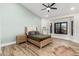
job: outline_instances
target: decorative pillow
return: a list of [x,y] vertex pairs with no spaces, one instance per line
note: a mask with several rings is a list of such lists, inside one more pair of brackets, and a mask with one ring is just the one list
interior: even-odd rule
[[31,35],[35,35],[35,32],[33,31],[29,31],[29,33],[27,34]]
[[30,35],[34,35],[41,34],[37,31],[29,31],[28,34]]
[[36,36],[37,34],[41,34],[37,31],[35,31]]

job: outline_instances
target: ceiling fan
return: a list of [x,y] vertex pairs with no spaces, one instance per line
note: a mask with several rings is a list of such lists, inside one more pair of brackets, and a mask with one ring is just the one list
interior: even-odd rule
[[57,8],[51,6],[54,6],[56,3],[49,4],[48,2],[48,5],[42,4],[45,8],[46,6],[46,8],[40,10],[47,10],[49,13],[50,9],[58,10],[57,9]]

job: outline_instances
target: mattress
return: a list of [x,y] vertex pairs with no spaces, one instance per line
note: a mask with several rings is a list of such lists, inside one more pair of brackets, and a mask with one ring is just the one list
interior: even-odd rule
[[34,40],[39,41],[39,42],[51,37],[50,35],[46,35],[40,34],[38,35],[29,35],[29,38]]

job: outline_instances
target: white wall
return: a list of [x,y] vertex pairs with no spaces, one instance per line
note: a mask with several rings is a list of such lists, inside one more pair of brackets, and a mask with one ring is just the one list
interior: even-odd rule
[[74,15],[74,37],[75,39],[73,40],[79,43],[79,14],[75,14],[77,15]]
[[[79,44],[79,14],[72,14],[74,15],[69,15],[56,18],[55,18],[48,20],[43,20],[42,23],[43,26],[47,26],[48,24],[52,22],[52,27],[53,25],[52,30],[53,30],[52,37],[53,37],[64,39],[69,40],[76,42],[78,42]],[[54,31],[54,23],[57,22],[64,22],[62,21],[66,22],[64,21],[68,22],[68,34],[67,35],[59,34],[55,34]],[[74,28],[73,33],[74,35],[72,37],[71,32],[71,25],[70,21],[74,20],[72,21],[74,21],[74,26],[73,24]],[[66,17],[67,17],[67,18],[66,19]],[[69,17],[69,18],[68,19],[68,17]],[[44,23],[44,24],[43,25],[43,23]],[[49,26],[48,25],[48,27],[49,27]]]
[[47,29],[47,31],[42,31],[43,34],[49,34],[49,31],[50,19],[41,19],[41,31],[43,27],[46,27]]
[[[52,25],[53,23],[53,30],[52,37],[62,38],[70,40],[71,39],[73,39],[73,36],[71,34],[71,21],[73,20],[72,17],[68,17],[66,18],[62,18],[54,20],[53,19]],[[55,34],[54,31],[54,23],[56,23],[57,22],[68,22],[68,31],[67,35],[65,34]]]
[[39,28],[39,30],[41,25],[41,21],[40,17],[37,16],[31,12],[27,9],[22,6],[23,5],[12,3],[14,4],[8,3],[4,3],[0,4],[0,16],[1,16],[0,20],[2,21],[2,26],[1,24],[2,29],[1,33],[2,31],[2,38],[1,43],[3,44],[12,42],[16,41],[16,35],[23,34],[24,34],[24,30],[26,30],[23,28],[27,27],[34,26]]
[[1,16],[0,18],[0,51],[1,49]]

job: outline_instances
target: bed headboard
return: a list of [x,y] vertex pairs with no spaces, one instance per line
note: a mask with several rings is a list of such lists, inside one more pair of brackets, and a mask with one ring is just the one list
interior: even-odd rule
[[29,31],[37,31],[37,27],[25,27],[25,34],[28,34]]

